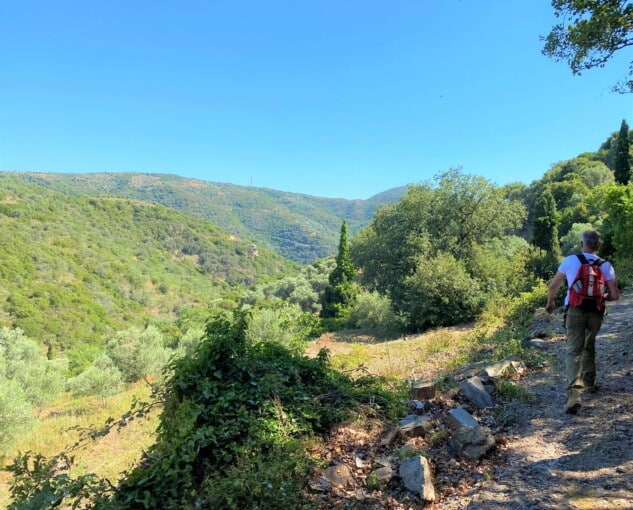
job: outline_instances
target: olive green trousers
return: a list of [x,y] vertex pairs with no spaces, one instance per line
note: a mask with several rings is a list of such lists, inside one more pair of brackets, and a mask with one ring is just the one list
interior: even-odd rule
[[568,384],[567,388],[568,392],[582,390],[586,387],[591,387],[595,385],[596,370],[595,359],[595,347],[596,337],[601,327],[604,315],[600,312],[587,311],[577,308],[569,307],[566,312],[565,324],[566,334],[566,372]]

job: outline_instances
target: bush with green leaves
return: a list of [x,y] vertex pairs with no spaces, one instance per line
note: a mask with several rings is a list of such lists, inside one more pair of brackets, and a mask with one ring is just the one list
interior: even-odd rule
[[134,382],[152,375],[160,375],[170,356],[170,350],[166,348],[163,336],[155,326],[149,326],[143,330],[136,328],[118,332],[107,344],[106,354],[113,360],[115,365],[121,372],[125,381]]
[[161,508],[166,510],[187,508],[266,509],[302,508],[308,505],[303,495],[311,462],[304,449],[304,440],[315,434],[327,434],[333,425],[351,417],[361,409],[370,410],[373,416],[393,418],[402,413],[400,397],[385,390],[383,381],[376,378],[351,379],[328,367],[326,354],[311,359],[294,352],[275,342],[249,342],[246,337],[248,313],[236,313],[233,319],[220,316],[209,323],[206,337],[193,358],[185,357],[174,361],[171,366],[173,375],[167,382],[163,396],[165,403],[156,441],[143,463],[128,474],[112,498],[97,504],[95,508]]
[[122,373],[116,366],[111,358],[106,354],[102,354],[95,360],[91,366],[86,369],[79,375],[68,380],[67,385],[67,390],[78,396],[97,396],[103,398],[117,394],[122,390],[124,385]]
[[404,281],[405,292],[406,296],[403,300],[401,306],[402,311],[408,315],[410,327],[415,330],[421,330],[434,326],[443,326],[463,323],[474,319],[484,308],[487,298],[481,287],[479,282],[469,275],[463,263],[455,259],[452,255],[443,254],[430,259],[424,257],[420,257],[414,273]]
[[0,379],[13,381],[20,387],[25,399],[33,406],[38,407],[55,397],[63,390],[65,381],[65,373],[69,365],[65,358],[48,359],[44,350],[34,341],[25,336],[22,330],[3,327],[0,331]]
[[40,346],[34,341],[25,336],[21,330],[3,327],[0,331],[0,452],[8,452],[20,437],[31,429],[35,422],[35,414],[34,409],[41,406],[55,397],[63,390],[68,362],[63,358],[49,360]]
[[382,296],[376,291],[362,291],[357,296],[356,301],[351,310],[348,320],[348,326],[359,329],[370,329],[383,334],[395,334],[400,332],[404,326],[402,318],[395,313],[392,307],[390,299],[386,296]]
[[30,431],[36,421],[32,406],[28,401],[20,385],[15,380],[7,380],[0,376],[0,454],[6,454],[14,447],[19,438]]
[[176,357],[189,357],[193,356],[201,341],[204,336],[204,329],[202,328],[195,327],[187,330],[183,336],[179,340],[173,355]]
[[293,350],[303,350],[307,334],[305,315],[297,305],[289,305],[279,301],[276,305],[254,308],[249,310],[245,335],[247,340],[252,343],[267,342],[274,342]]

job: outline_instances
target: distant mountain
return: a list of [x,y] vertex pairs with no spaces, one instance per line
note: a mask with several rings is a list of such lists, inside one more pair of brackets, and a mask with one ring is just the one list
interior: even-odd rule
[[209,222],[160,205],[136,200],[98,196],[85,197],[69,196],[25,180],[23,176],[1,173],[0,181],[0,326],[21,327],[29,337],[48,345],[53,350],[69,351],[77,364],[99,350],[109,332],[150,323],[167,325],[183,315],[183,310],[217,305],[231,289],[260,280],[297,272],[296,265],[251,240],[227,233]]
[[367,200],[332,199],[267,189],[216,183],[162,174],[112,173],[72,174],[32,173],[12,172],[14,176],[70,196],[93,196],[126,198],[154,202],[199,218],[207,219],[232,234],[259,242],[292,261],[307,263],[336,253],[341,223],[345,218],[352,234],[367,225],[378,208],[386,203],[398,201],[406,191],[406,187],[395,188],[379,194]]

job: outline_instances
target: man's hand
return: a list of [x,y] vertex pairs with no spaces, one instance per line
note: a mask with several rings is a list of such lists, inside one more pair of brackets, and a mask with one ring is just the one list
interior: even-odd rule
[[547,304],[545,308],[548,314],[552,314],[555,308],[555,297],[558,290],[561,285],[565,279],[565,274],[559,271],[555,275],[550,283],[548,287],[548,295]]

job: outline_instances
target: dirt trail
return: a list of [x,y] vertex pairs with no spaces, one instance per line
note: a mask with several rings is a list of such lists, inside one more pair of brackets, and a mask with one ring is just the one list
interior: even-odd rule
[[597,373],[598,393],[584,396],[582,409],[576,416],[564,414],[565,395],[564,360],[565,344],[562,332],[562,315],[551,317],[551,327],[561,332],[546,341],[547,349],[556,360],[544,371],[522,379],[521,384],[530,389],[537,399],[531,403],[518,402],[511,405],[518,417],[517,424],[510,430],[507,443],[503,446],[503,460],[495,466],[492,479],[459,496],[451,497],[437,504],[436,508],[451,510],[503,509],[507,510],[538,509],[549,510],[584,509],[589,510],[612,509],[633,509],[633,293],[627,291],[618,302],[610,305],[597,341]]

